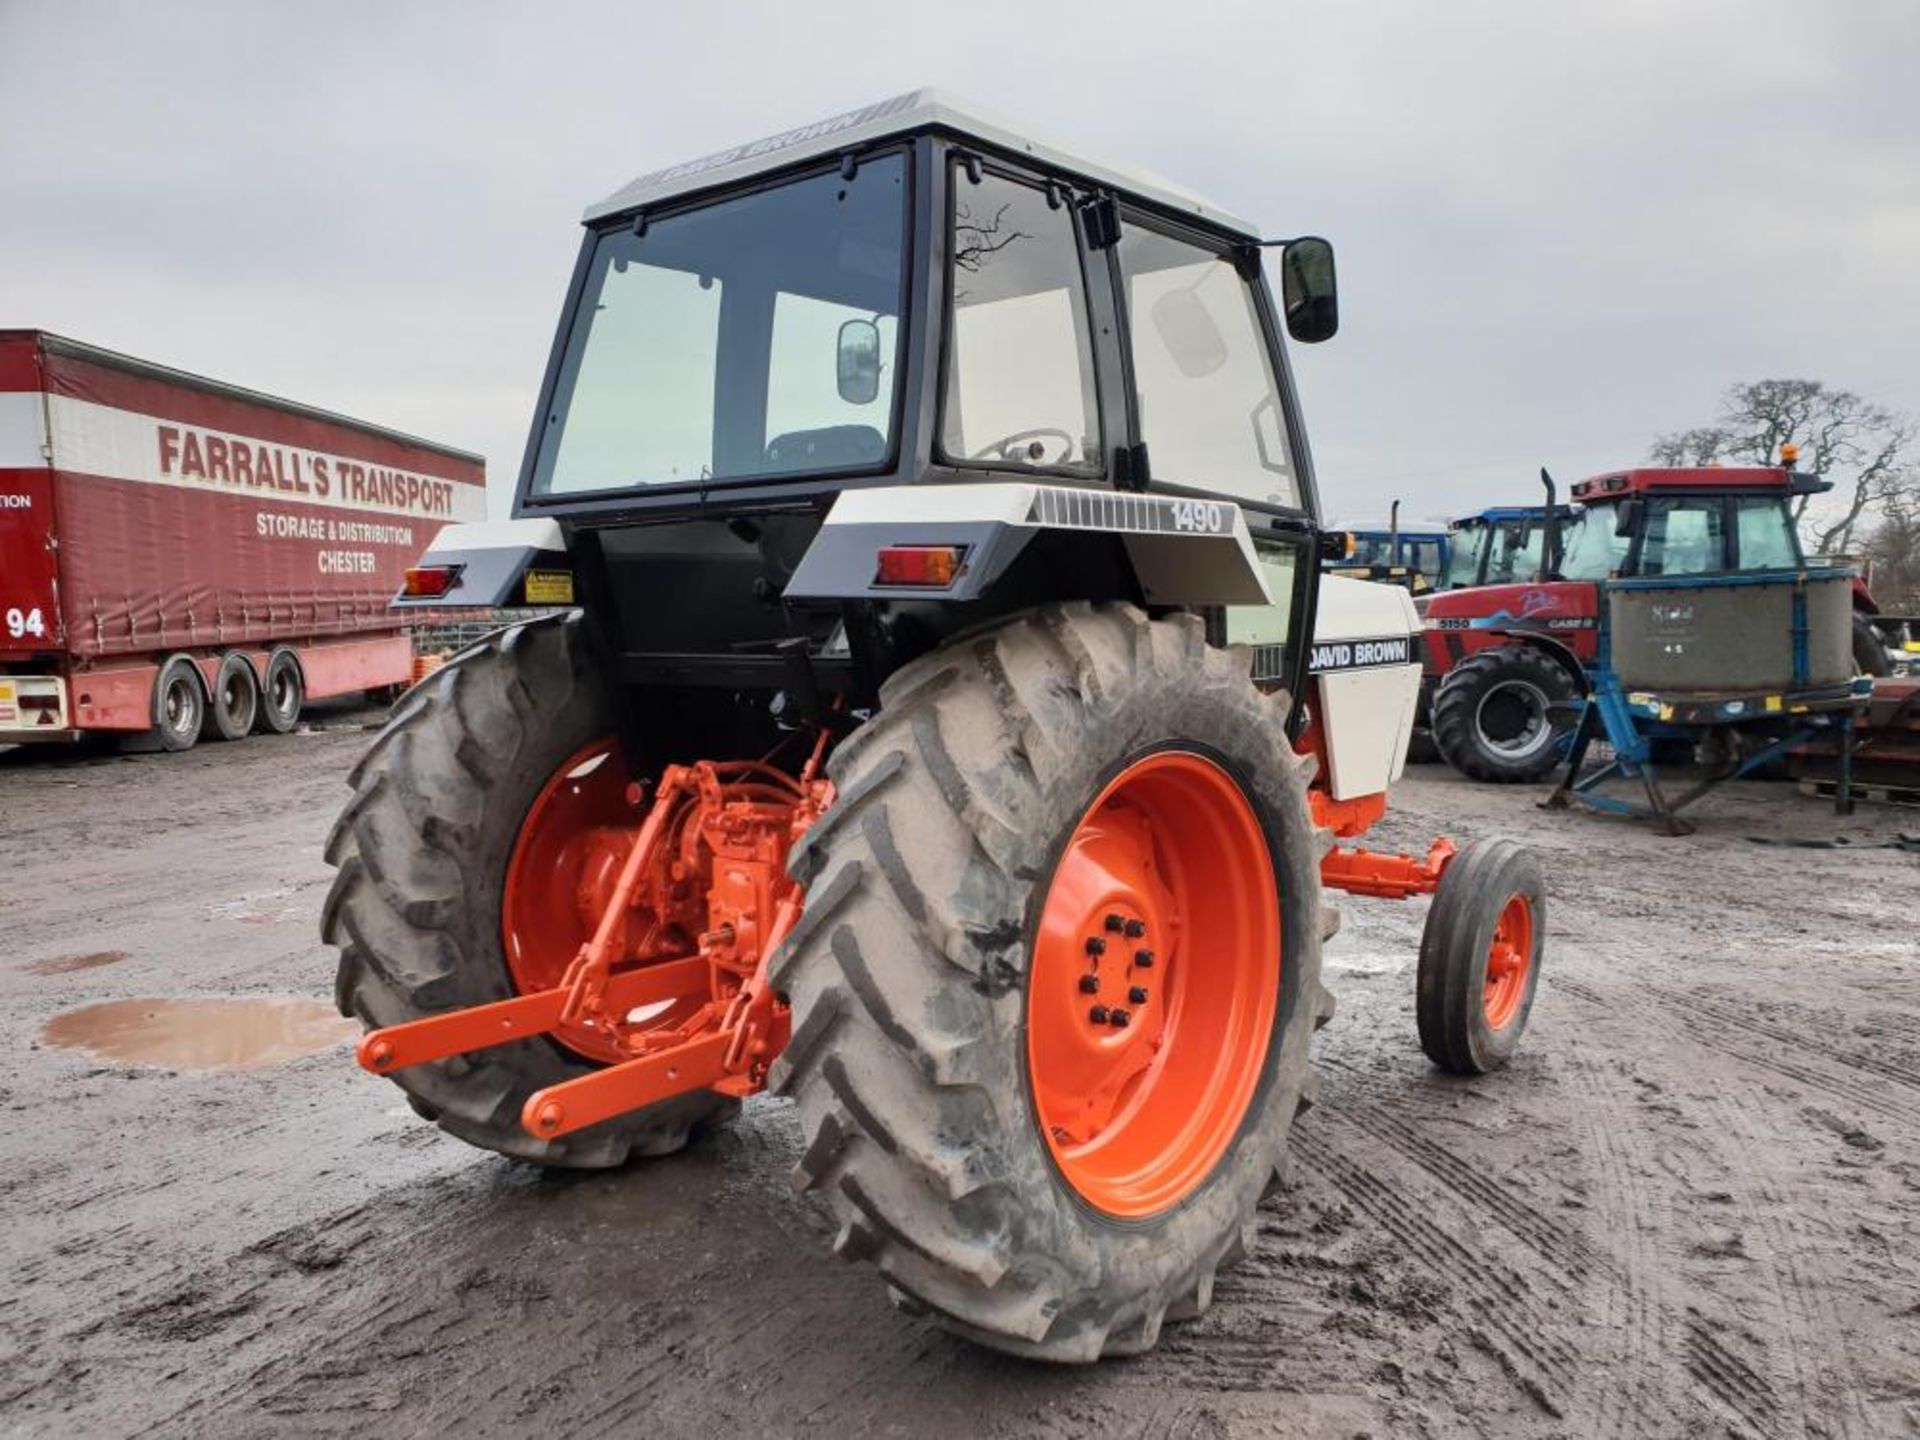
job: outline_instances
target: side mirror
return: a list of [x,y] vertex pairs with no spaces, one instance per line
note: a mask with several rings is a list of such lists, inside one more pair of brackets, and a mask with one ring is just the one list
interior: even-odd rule
[[1616,537],[1630,537],[1638,527],[1644,502],[1636,497],[1620,501],[1616,507],[1614,531]]
[[878,328],[871,320],[856,320],[845,321],[838,330],[836,362],[837,390],[841,399],[849,404],[867,405],[878,397],[881,367],[881,341]]
[[1287,243],[1281,257],[1284,318],[1290,336],[1301,343],[1319,343],[1332,337],[1338,330],[1338,305],[1333,247],[1324,238],[1308,236]]
[[1228,360],[1228,347],[1210,313],[1189,287],[1166,292],[1150,306],[1150,315],[1157,334],[1183,376],[1190,379],[1202,378],[1219,370]]

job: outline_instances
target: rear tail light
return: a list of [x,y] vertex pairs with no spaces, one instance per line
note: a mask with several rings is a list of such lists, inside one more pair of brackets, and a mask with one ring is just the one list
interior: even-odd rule
[[407,598],[440,598],[451,590],[463,568],[460,564],[451,565],[410,567],[404,572],[403,593]]
[[874,584],[878,586],[949,588],[964,570],[966,546],[904,545],[884,547],[878,551]]

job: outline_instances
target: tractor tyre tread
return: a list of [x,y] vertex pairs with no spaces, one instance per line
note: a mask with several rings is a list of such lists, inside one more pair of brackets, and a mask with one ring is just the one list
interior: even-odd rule
[[[336,873],[322,912],[322,939],[340,950],[335,1001],[343,1014],[374,1028],[512,996],[500,935],[500,901],[506,863],[531,800],[569,755],[610,729],[609,708],[577,612],[538,620],[488,636],[408,693],[350,774],[351,797],[328,838],[326,857]],[[531,1136],[520,1124],[521,1107],[532,1091],[601,1068],[546,1038],[532,1038],[398,1071],[391,1075],[419,1114],[471,1144],[552,1167],[601,1168],[682,1148],[695,1130],[733,1114],[740,1103],[702,1090],[548,1141]]]
[[[1210,1303],[1216,1271],[1245,1254],[1254,1208],[1285,1161],[1290,1125],[1308,1090],[1310,1034],[1332,1014],[1332,996],[1319,984],[1318,844],[1305,799],[1308,765],[1283,738],[1287,697],[1261,695],[1248,678],[1248,655],[1209,647],[1194,616],[1152,620],[1133,606],[1046,606],[958,638],[903,668],[882,686],[880,714],[837,749],[828,767],[839,791],[834,808],[797,843],[788,868],[809,889],[804,920],[772,960],[771,980],[793,1005],[794,1037],[769,1082],[798,1101],[805,1145],[794,1183],[825,1194],[841,1225],[835,1251],[879,1268],[898,1304],[981,1344],[1027,1357],[1083,1362],[1152,1348],[1164,1322],[1198,1315]],[[1145,1221],[1117,1223],[1096,1215],[1060,1181],[1031,1112],[1023,1055],[1027,934],[1050,877],[1055,843],[1078,819],[1108,761],[1176,737],[1210,744],[1241,765],[1268,820],[1283,900],[1282,997],[1265,1076],[1241,1131],[1208,1181],[1176,1208]]]

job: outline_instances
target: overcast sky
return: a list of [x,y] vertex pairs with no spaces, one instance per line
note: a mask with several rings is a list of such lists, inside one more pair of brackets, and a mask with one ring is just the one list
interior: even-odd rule
[[579,237],[579,211],[637,174],[928,83],[953,89],[1047,139],[1110,163],[1159,171],[1278,234],[1323,232],[1339,247],[1343,331],[1333,343],[1294,352],[1327,512],[1339,520],[1381,514],[1395,495],[1418,517],[1533,497],[1542,462],[1567,479],[1642,457],[1653,434],[1707,420],[1731,381],[1787,374],[1816,376],[1912,413],[1920,404],[1920,3],[1611,0],[1607,3],[1124,3],[812,4],[160,3],[0,0],[0,326],[34,325],[482,451],[504,507]]

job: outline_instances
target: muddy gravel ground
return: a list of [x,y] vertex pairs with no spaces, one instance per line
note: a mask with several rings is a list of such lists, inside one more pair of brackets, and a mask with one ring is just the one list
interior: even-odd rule
[[1352,902],[1326,964],[1342,1009],[1319,1040],[1323,1103],[1298,1126],[1292,1185],[1267,1203],[1251,1260],[1220,1279],[1213,1308],[1142,1359],[1075,1371],[1032,1366],[981,1352],[889,1307],[874,1275],[830,1256],[831,1222],[787,1183],[798,1131],[783,1102],[755,1101],[738,1124],[679,1157],[609,1174],[555,1177],[466,1148],[413,1117],[394,1088],[360,1073],[323,1023],[318,1053],[246,1071],[153,1068],[43,1042],[50,1019],[93,1002],[156,998],[329,998],[333,963],[315,937],[327,876],[320,849],[363,735],[350,715],[330,731],[152,757],[0,754],[0,1432],[33,1435],[513,1434],[1087,1436],[1875,1435],[1920,1432],[1920,860],[1892,848],[1809,850],[1755,844],[1751,836],[1851,837],[1858,847],[1920,829],[1920,812],[1868,805],[1848,824],[1783,786],[1749,785],[1700,806],[1701,834],[1670,841],[1627,823],[1536,811],[1537,792],[1475,787],[1425,767],[1397,788],[1384,841],[1413,848],[1435,833],[1525,836],[1552,876],[1549,966],[1523,1056],[1507,1073],[1467,1083],[1433,1073],[1414,1043],[1412,970],[1425,903]]

